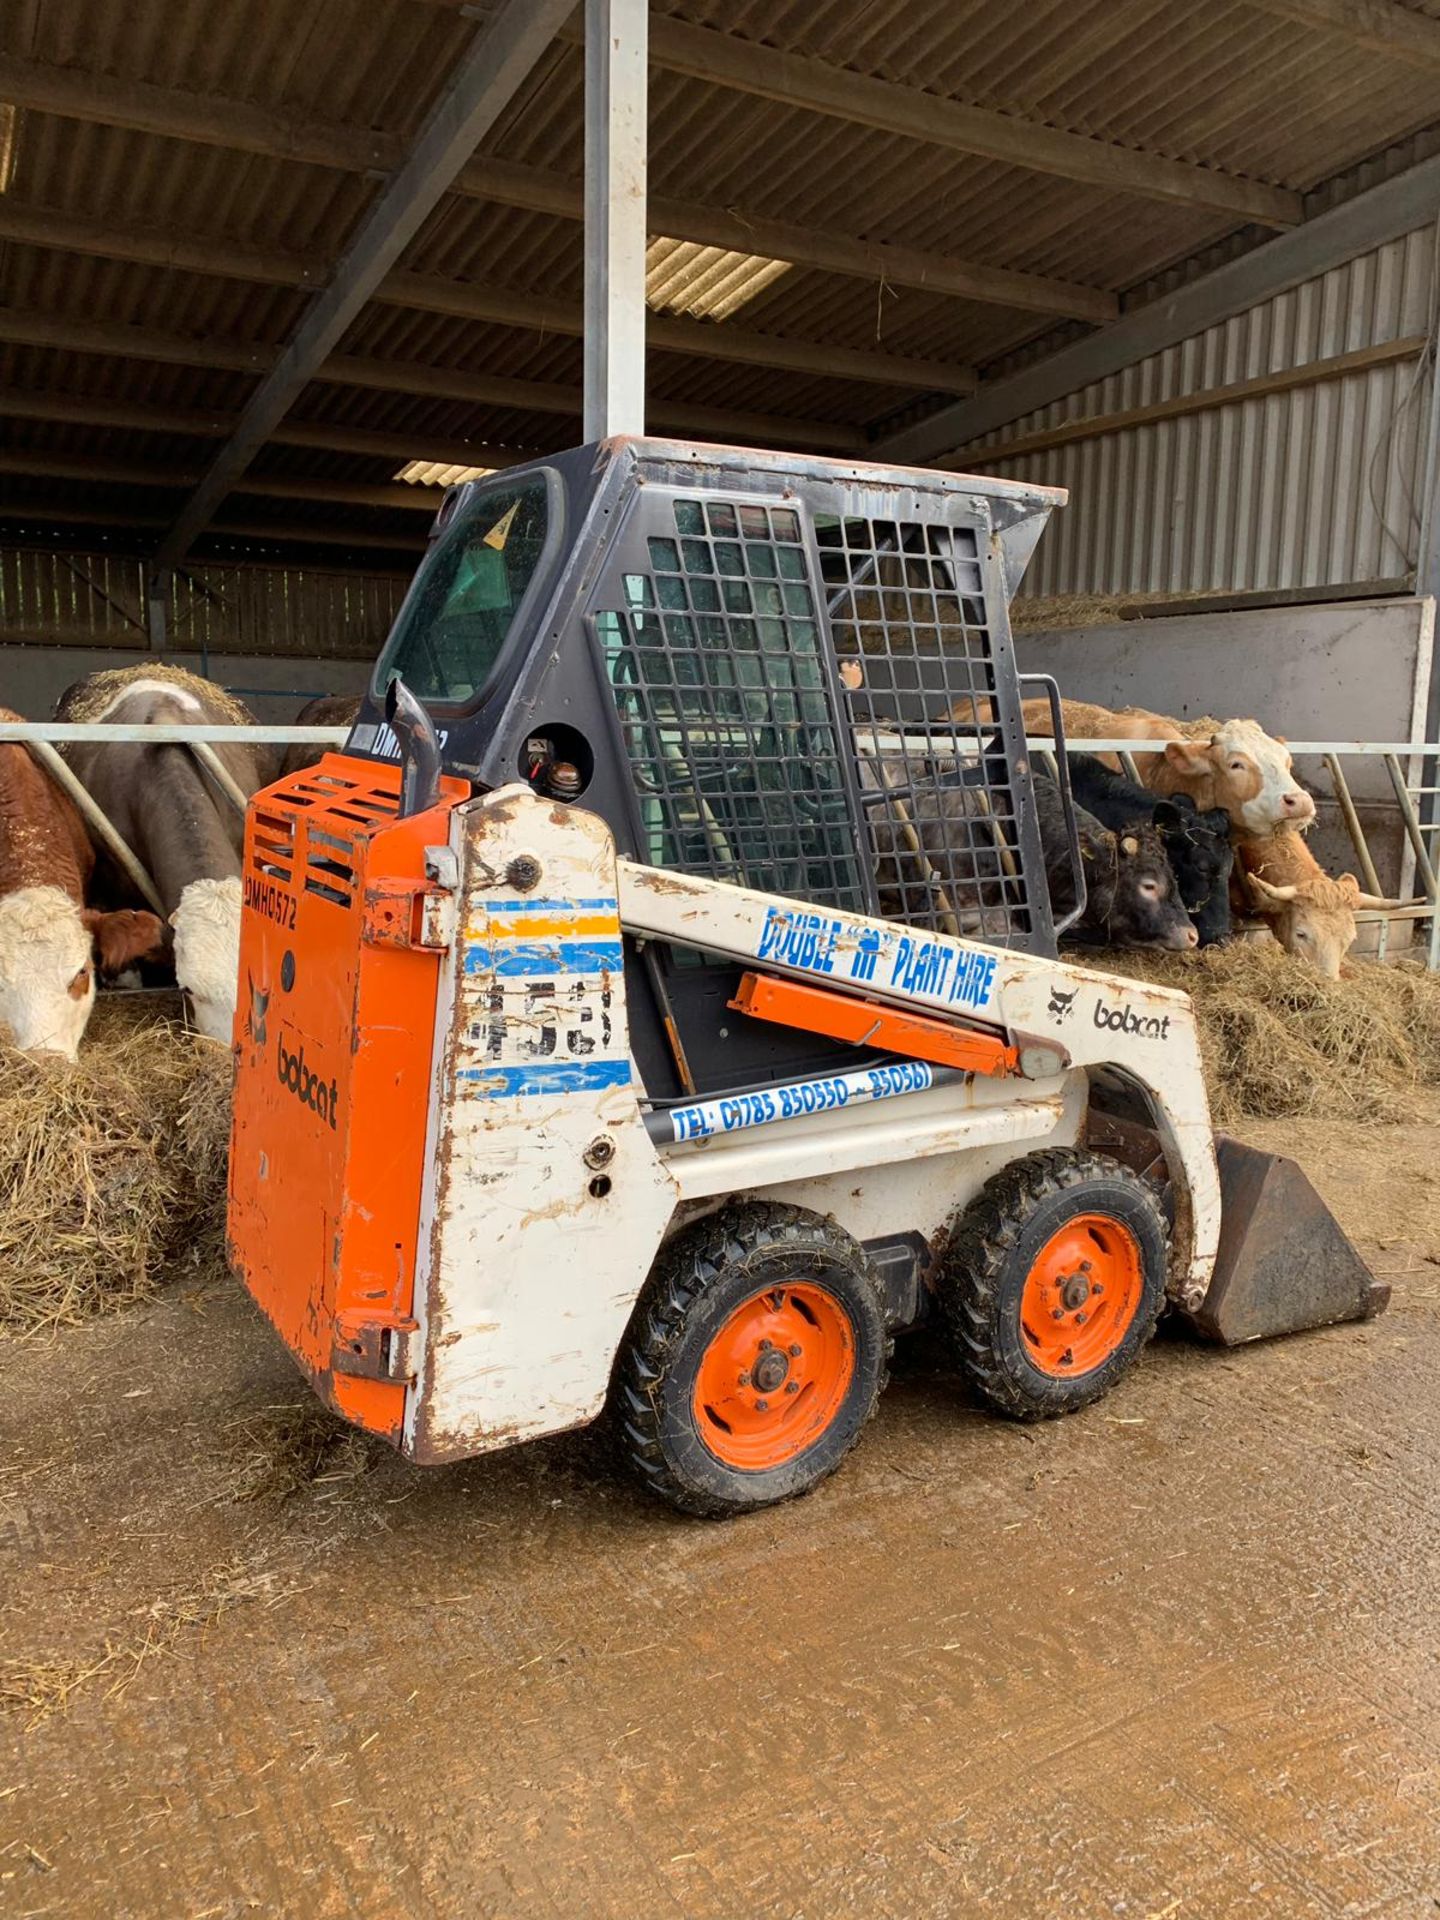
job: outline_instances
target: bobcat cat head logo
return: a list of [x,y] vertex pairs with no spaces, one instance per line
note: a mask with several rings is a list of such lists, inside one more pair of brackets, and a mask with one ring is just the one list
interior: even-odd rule
[[269,990],[263,991],[258,990],[251,974],[247,976],[249,995],[249,1006],[246,1022],[247,1035],[257,1047],[263,1048],[267,1042],[267,1023],[268,1007],[271,994]]
[[1048,1011],[1058,1024],[1063,1024],[1072,1012],[1079,989],[1066,993],[1052,987],[1048,1005]]

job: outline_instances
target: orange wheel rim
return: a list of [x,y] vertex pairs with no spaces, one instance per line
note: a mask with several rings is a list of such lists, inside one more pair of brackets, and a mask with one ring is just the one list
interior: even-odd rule
[[850,1319],[831,1294],[814,1285],[785,1283],[757,1293],[741,1304],[713,1337],[700,1362],[692,1403],[696,1428],[711,1453],[725,1465],[744,1471],[762,1471],[790,1463],[805,1451],[826,1431],[842,1407],[855,1372],[855,1341]]
[[1121,1346],[1137,1315],[1145,1289],[1140,1245],[1128,1229],[1109,1215],[1078,1215],[1052,1235],[1036,1257],[1025,1282],[1020,1305],[1021,1331],[1027,1356],[1037,1370],[1054,1378],[1075,1379],[1098,1368]]

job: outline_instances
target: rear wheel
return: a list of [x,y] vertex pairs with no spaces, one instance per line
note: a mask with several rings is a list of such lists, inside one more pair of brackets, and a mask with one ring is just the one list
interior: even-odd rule
[[647,1486],[683,1510],[713,1518],[742,1513],[805,1492],[837,1467],[873,1410],[884,1376],[886,1333],[881,1296],[862,1248],[832,1222],[794,1207],[758,1203],[724,1208],[669,1243],[642,1296],[619,1358],[613,1401],[621,1449]]
[[1036,1419],[1072,1412],[1099,1399],[1133,1366],[1153,1334],[1165,1297],[1168,1233],[1158,1197],[1146,1182],[1116,1161],[1082,1149],[1054,1149],[1026,1156],[992,1179],[962,1218],[952,1243],[941,1285],[941,1304],[950,1335],[966,1375],[991,1406],[1017,1418]]

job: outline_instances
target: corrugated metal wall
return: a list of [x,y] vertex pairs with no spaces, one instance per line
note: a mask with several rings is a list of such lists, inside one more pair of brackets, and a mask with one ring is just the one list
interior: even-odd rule
[[[334,570],[209,564],[195,566],[176,576],[170,613],[169,648],[184,652],[286,656],[330,660],[373,660],[388,631],[409,582],[401,575],[370,575]],[[0,643],[130,648],[146,645],[142,564],[138,559],[117,555],[0,549]]]
[[[1070,488],[1071,500],[1045,533],[1022,591],[1029,596],[1270,589],[1396,578],[1414,566],[1428,402],[1428,373],[1417,358],[1170,421],[1158,422],[1005,461],[989,471]],[[982,444],[995,445],[1085,416],[1109,414],[1430,330],[1435,233],[1428,227],[1364,255],[1167,351],[1006,426]]]

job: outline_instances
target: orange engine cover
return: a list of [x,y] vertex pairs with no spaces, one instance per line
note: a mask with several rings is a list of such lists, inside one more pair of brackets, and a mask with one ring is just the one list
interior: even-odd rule
[[393,1342],[410,1332],[441,949],[425,945],[425,846],[448,842],[448,809],[470,789],[448,778],[434,809],[399,820],[399,769],[329,753],[318,764],[255,795],[248,812],[245,840],[234,1112],[230,1163],[229,1252],[234,1266],[323,1398],[352,1421],[396,1441],[401,1433],[407,1385],[395,1375]]

